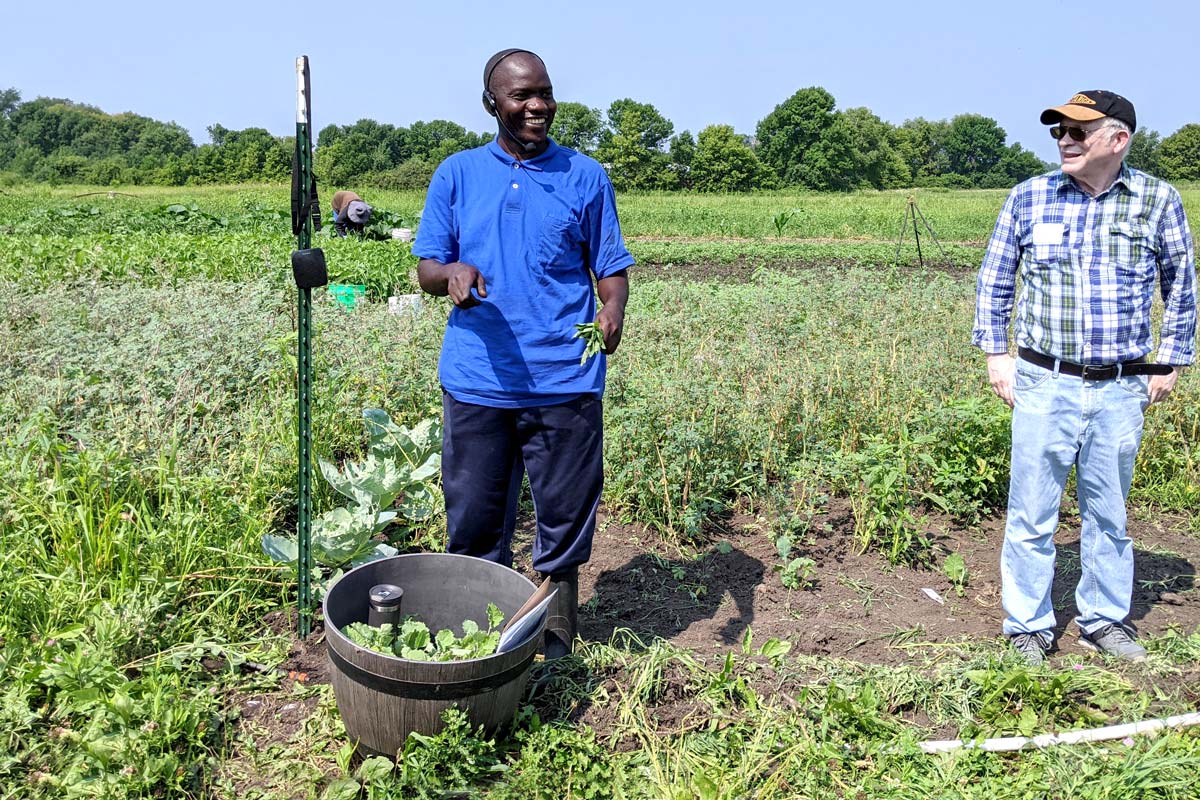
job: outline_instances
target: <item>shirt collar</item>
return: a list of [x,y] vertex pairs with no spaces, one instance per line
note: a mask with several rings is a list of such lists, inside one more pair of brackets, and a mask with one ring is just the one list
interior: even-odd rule
[[[1128,165],[1123,161],[1120,169],[1113,183],[1099,196],[1104,196],[1120,187],[1131,194],[1135,189],[1134,185],[1135,177],[1134,173]],[[1084,193],[1072,177],[1064,173],[1059,169],[1058,174],[1059,181],[1056,189],[1061,194],[1071,187],[1080,193]]]
[[501,147],[498,141],[498,137],[494,137],[486,146],[491,154],[506,164],[520,163],[522,167],[544,172],[543,164],[553,158],[560,148],[552,139],[548,139],[548,147],[540,154],[530,159],[520,160],[516,159]]
[[1134,183],[1135,177],[1132,169],[1123,161],[1119,172],[1111,188],[1115,188],[1119,185],[1130,191],[1134,190]]

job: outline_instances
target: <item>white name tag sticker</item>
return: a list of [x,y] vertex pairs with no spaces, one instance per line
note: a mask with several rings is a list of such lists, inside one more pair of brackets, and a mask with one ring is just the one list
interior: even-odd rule
[[1058,245],[1062,243],[1065,227],[1063,223],[1037,223],[1033,225],[1032,236],[1032,245]]

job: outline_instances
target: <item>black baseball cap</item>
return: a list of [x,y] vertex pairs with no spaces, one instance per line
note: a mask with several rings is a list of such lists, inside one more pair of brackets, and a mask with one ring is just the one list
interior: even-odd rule
[[1105,90],[1086,90],[1077,93],[1065,104],[1048,108],[1041,113],[1040,120],[1042,124],[1056,124],[1065,119],[1082,122],[1095,120],[1105,117],[1111,117],[1128,125],[1131,131],[1136,131],[1136,117],[1133,104],[1121,95]]

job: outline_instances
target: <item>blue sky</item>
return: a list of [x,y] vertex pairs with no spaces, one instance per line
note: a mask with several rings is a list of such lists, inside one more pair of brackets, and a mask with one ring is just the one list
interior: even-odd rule
[[1138,109],[1139,125],[1167,135],[1200,117],[1200,89],[1194,57],[1200,14],[1196,2],[1149,0],[1141,5],[1105,0],[1012,0],[1006,3],[740,0],[537,4],[530,2],[315,3],[256,0],[180,3],[119,1],[114,3],[14,4],[4,13],[4,45],[0,50],[0,88],[16,87],[26,101],[39,96],[65,97],[113,112],[129,111],[184,125],[199,144],[209,141],[205,128],[216,121],[231,129],[260,126],[280,135],[294,131],[294,57],[306,53],[312,65],[314,123],[318,128],[368,118],[401,126],[442,117],[481,132],[494,129],[479,103],[482,65],[491,53],[511,45],[532,49],[545,58],[559,98],[601,108],[624,96],[655,105],[681,131],[722,123],[752,134],[758,121],[799,88],[820,85],[835,95],[839,109],[864,106],[895,125],[911,118],[943,119],[967,111],[996,118],[1010,136],[1049,161],[1057,152],[1037,117],[1041,108],[1066,101],[1077,89],[1108,88],[1128,96]]

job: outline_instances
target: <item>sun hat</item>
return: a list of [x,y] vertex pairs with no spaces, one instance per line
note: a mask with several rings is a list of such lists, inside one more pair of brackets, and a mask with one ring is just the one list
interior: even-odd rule
[[344,211],[346,219],[357,224],[364,224],[370,219],[371,209],[366,203],[360,200],[352,200],[346,207]]

